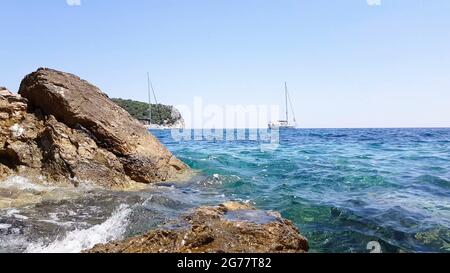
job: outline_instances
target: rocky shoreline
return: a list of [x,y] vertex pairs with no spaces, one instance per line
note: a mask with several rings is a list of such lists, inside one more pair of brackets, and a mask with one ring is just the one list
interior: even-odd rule
[[[46,68],[40,68],[23,79],[17,96],[4,88],[0,88],[0,186],[14,176],[25,177],[37,185],[42,185],[69,188],[75,196],[78,188],[83,185],[118,191],[135,191],[159,182],[173,182],[186,180],[193,172],[164,147],[142,124],[113,102],[98,88],[74,75]],[[201,207],[182,218],[176,227],[153,230],[144,235],[122,241],[97,246],[86,252],[268,252],[308,252],[308,243],[290,221],[284,219],[277,213],[259,211],[242,203],[227,203],[216,207]],[[37,205],[45,199],[46,194],[38,193],[39,197],[18,191],[0,192],[0,208],[12,208],[16,206],[30,206]]]
[[96,246],[85,252],[89,253],[224,253],[303,253],[309,251],[308,241],[302,236],[290,221],[283,219],[278,213],[259,211],[249,205],[235,202],[228,202],[215,207],[200,207],[184,217],[176,228],[154,230],[144,235],[116,242]]

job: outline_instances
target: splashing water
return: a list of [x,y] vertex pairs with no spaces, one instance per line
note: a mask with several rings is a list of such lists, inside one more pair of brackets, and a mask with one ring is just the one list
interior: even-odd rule
[[48,245],[36,243],[28,246],[25,252],[32,253],[77,253],[90,248],[98,244],[106,243],[114,240],[121,239],[126,230],[128,218],[131,212],[132,211],[128,205],[122,205],[103,223],[84,230],[75,230],[68,233],[63,239],[52,242]]
[[18,176],[13,176],[0,183],[0,189],[18,190],[25,191],[32,191],[41,192],[50,190],[53,188],[48,186],[35,184],[30,181],[26,178]]

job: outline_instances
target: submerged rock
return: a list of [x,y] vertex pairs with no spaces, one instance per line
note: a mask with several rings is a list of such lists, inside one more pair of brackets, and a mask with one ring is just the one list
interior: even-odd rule
[[41,176],[52,182],[60,184],[68,183],[76,185],[81,182],[88,181],[103,186],[117,188],[127,188],[136,183],[150,183],[175,179],[187,170],[187,166],[177,159],[152,135],[136,120],[110,100],[107,96],[96,87],[74,75],[54,70],[42,68],[24,78],[20,86],[19,95],[15,95],[4,89],[0,90],[0,180],[14,173],[34,179]]
[[300,253],[307,252],[309,248],[307,239],[300,235],[298,229],[288,220],[282,218],[278,213],[259,211],[245,204],[231,202],[215,207],[202,207],[197,209],[192,213],[184,217],[181,224],[176,228],[151,231],[147,234],[122,241],[96,246],[86,252],[93,253],[212,253],[277,253],[281,252],[292,253]]

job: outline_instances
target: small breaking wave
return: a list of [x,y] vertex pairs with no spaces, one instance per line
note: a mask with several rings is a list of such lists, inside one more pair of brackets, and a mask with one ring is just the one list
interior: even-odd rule
[[132,209],[127,205],[121,205],[106,221],[101,224],[93,226],[91,228],[80,230],[75,230],[67,233],[64,238],[47,244],[41,242],[32,244],[28,246],[25,252],[30,253],[78,253],[82,251],[93,247],[98,244],[102,244],[121,239],[125,232],[126,232],[128,219],[132,211]]
[[0,189],[11,189],[25,191],[31,191],[42,192],[47,191],[53,189],[50,187],[33,183],[29,180],[26,178],[19,176],[13,176],[0,183]]
[[240,177],[236,175],[226,175],[214,174],[211,176],[209,176],[204,179],[197,181],[197,185],[208,186],[221,185],[228,184],[232,184],[237,183],[241,181]]

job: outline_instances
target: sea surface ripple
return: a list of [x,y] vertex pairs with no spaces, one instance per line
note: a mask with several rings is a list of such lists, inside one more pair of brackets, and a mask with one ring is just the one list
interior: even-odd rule
[[253,203],[259,208],[280,211],[283,216],[293,221],[309,239],[313,252],[368,252],[367,243],[374,241],[379,242],[384,252],[450,252],[450,129],[299,129],[295,130],[281,130],[280,135],[280,146],[274,151],[263,151],[258,141],[173,141],[171,131],[157,131],[153,132],[174,154],[194,168],[201,171],[211,178],[202,182],[204,187],[215,190],[219,196],[224,195],[230,199],[245,200]]
[[[217,141],[210,140],[176,141],[178,135],[169,131],[152,131],[174,154],[198,172],[191,180],[180,182],[151,185],[145,190],[134,192],[117,192],[105,189],[83,188],[70,190],[53,186],[35,185],[23,177],[12,177],[0,184],[0,224],[0,252],[79,252],[100,243],[104,243],[144,233],[148,230],[175,225],[182,214],[202,205],[214,205],[231,200],[247,202],[261,209],[278,211],[293,222],[309,240],[312,252],[369,252],[368,246],[378,243],[383,252],[450,252],[450,129],[299,129],[280,131],[279,144],[268,149],[263,142],[251,140]],[[35,202],[27,206],[11,205],[18,195]],[[236,131],[235,135],[245,135],[246,131]]]

